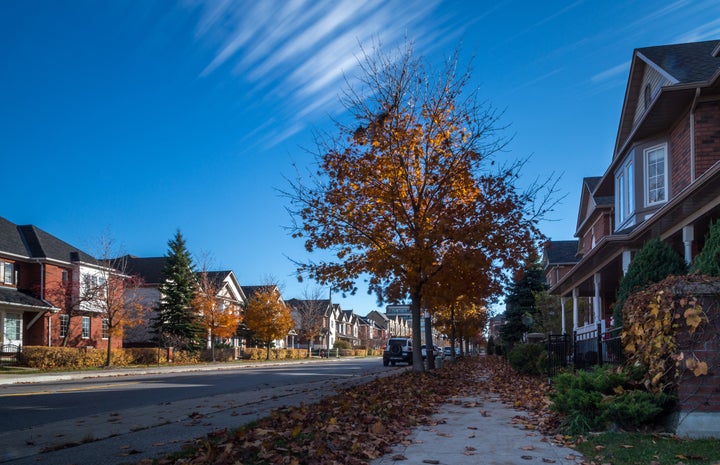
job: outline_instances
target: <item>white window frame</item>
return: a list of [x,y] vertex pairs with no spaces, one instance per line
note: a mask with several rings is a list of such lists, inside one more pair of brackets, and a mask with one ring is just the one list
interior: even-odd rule
[[635,212],[634,191],[634,163],[631,155],[619,168],[616,172],[615,178],[616,220],[616,231],[631,224],[629,221],[633,216]]
[[69,315],[65,314],[60,314],[59,317],[60,326],[59,327],[59,337],[63,338],[67,335],[69,328],[69,322],[70,318]]
[[0,261],[0,284],[14,285],[15,281],[14,270],[15,270],[14,263],[6,261]]
[[109,337],[109,324],[108,319],[104,318],[102,320],[102,339],[107,340]]
[[[657,205],[668,202],[669,192],[668,173],[669,169],[668,162],[668,151],[666,142],[645,149],[643,152],[644,174],[644,188],[645,206],[648,207]],[[662,155],[663,171],[662,175],[663,179],[663,195],[662,199],[650,201],[650,171],[649,158],[652,153],[659,152],[657,151],[662,151]]]
[[91,318],[88,316],[83,316],[82,319],[82,333],[81,335],[82,339],[89,339],[90,337],[91,331],[90,333],[91,327]]

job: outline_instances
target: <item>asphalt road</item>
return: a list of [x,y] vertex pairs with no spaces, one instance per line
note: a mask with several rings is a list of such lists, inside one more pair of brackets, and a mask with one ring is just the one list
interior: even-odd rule
[[339,388],[399,372],[402,368],[383,367],[379,358],[342,359],[306,364],[291,364],[282,366],[173,374],[129,376],[25,385],[0,385],[0,461],[14,464],[113,464],[132,463],[144,458],[179,450],[184,443],[218,429],[233,428],[265,416],[275,408],[317,401],[324,396],[334,394]]

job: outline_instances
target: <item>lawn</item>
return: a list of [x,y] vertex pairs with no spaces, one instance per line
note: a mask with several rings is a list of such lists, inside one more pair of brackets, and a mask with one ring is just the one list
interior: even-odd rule
[[598,464],[627,465],[677,465],[681,463],[687,465],[720,465],[720,440],[716,439],[690,440],[682,439],[668,435],[657,435],[630,433],[604,433],[596,435],[588,436],[585,441],[577,445],[577,450],[587,458]]

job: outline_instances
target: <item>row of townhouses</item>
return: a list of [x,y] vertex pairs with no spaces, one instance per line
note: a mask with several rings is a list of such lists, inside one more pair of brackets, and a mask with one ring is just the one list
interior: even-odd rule
[[641,48],[633,52],[615,145],[610,164],[601,176],[583,178],[574,240],[548,242],[545,247],[544,266],[550,293],[560,297],[564,317],[566,306],[572,306],[572,321],[563,322],[563,331],[591,332],[600,324],[603,328],[611,325],[612,308],[620,282],[636,252],[650,239],[658,238],[666,242],[690,263],[701,250],[710,225],[720,217],[720,40]]
[[[151,320],[162,296],[159,289],[166,257],[143,258],[129,255],[120,258],[126,274],[141,277],[142,285],[138,290],[144,307],[151,310],[141,324],[126,328],[122,338],[116,337],[109,338],[107,321],[100,310],[87,305],[74,309],[72,319],[65,304],[66,299],[77,302],[88,277],[96,282],[108,273],[107,264],[33,225],[17,225],[0,216],[0,341],[3,345],[22,346],[55,346],[107,348],[109,340],[114,348],[152,346],[156,345],[151,329]],[[278,347],[308,348],[308,341],[301,341],[302,307],[310,304],[321,308],[322,322],[321,336],[310,342],[314,347],[332,348],[336,341],[344,340],[354,347],[380,348],[388,336],[409,334],[409,323],[404,319],[374,311],[364,317],[356,315],[352,310],[344,310],[330,299],[314,301],[290,299],[285,302],[291,310],[297,326],[284,339],[275,342]],[[232,270],[207,272],[208,278],[214,283],[218,299],[228,307],[244,308],[252,297],[262,286],[241,286]],[[226,341],[242,348],[244,341],[239,335]]]

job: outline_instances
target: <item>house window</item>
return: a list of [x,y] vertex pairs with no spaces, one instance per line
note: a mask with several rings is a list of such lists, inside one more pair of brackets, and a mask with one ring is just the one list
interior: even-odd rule
[[645,185],[646,205],[648,206],[667,201],[667,148],[665,144],[646,149],[644,153],[646,174],[645,179]]
[[90,337],[90,317],[88,316],[83,316],[82,319],[82,339],[86,339]]
[[20,344],[22,341],[22,315],[18,313],[7,313],[5,315],[3,328],[4,336],[4,343],[15,344]]
[[69,277],[69,272],[66,270],[62,270],[62,274],[61,281],[62,279],[62,284],[65,285],[68,283]]
[[108,320],[106,319],[102,319],[102,338],[104,339],[108,339],[109,327]]
[[60,337],[62,338],[66,337],[68,333],[69,323],[69,315],[65,314],[61,314],[59,318],[60,318]]
[[0,283],[7,284],[14,284],[14,268],[13,263],[9,262],[0,261]]
[[619,169],[616,174],[615,190],[616,192],[616,222],[618,229],[624,225],[634,212],[634,183],[633,162],[630,158]]

